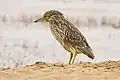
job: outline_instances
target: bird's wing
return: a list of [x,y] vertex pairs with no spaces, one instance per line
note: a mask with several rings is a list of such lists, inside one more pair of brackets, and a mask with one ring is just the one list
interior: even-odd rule
[[92,49],[91,48],[87,42],[87,41],[80,31],[75,27],[74,28],[74,24],[73,26],[70,22],[66,23],[69,24],[66,30],[64,40],[66,42],[73,47],[78,50],[83,50],[81,51],[89,57],[93,59],[94,57],[93,52],[92,54]]

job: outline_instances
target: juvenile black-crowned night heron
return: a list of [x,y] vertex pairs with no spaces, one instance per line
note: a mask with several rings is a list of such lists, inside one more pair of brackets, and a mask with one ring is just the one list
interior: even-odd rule
[[39,19],[33,22],[48,22],[50,25],[50,29],[53,35],[57,41],[61,44],[63,48],[69,52],[70,52],[70,57],[69,64],[73,64],[75,59],[76,55],[82,53],[88,56],[89,58],[94,59],[95,56],[94,55],[91,48],[87,42],[85,38],[82,34],[73,24],[66,20],[62,13],[58,11],[54,10],[49,10],[51,11],[47,11],[42,18]]

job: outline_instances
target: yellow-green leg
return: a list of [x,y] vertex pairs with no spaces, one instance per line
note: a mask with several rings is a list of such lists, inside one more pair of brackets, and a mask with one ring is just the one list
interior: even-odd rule
[[74,56],[72,56],[70,64],[73,64],[75,60],[77,54],[71,54]]
[[71,60],[73,56],[73,54],[71,52],[70,55],[69,64],[71,64]]

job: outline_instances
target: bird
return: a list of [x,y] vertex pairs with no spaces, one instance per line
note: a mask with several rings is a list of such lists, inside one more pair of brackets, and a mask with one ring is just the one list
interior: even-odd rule
[[86,39],[83,35],[79,30],[77,27],[76,27],[70,22],[65,18],[64,14],[57,10],[49,10],[44,13],[43,17],[40,18],[34,21],[35,23],[37,22],[48,23],[50,26],[50,30],[52,34],[55,38],[61,45],[64,49],[70,53],[69,63],[67,64],[74,64],[75,59],[77,55],[82,53],[83,54],[87,55],[90,59],[94,59],[95,58],[95,54],[94,56],[93,52]]

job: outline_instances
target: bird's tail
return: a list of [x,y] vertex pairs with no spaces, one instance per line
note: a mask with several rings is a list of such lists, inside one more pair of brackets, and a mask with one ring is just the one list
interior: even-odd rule
[[92,49],[87,47],[88,48],[84,48],[83,51],[83,53],[89,57],[89,58],[94,59],[95,57],[95,56],[92,51]]

